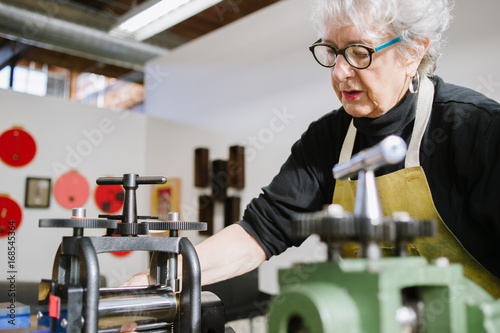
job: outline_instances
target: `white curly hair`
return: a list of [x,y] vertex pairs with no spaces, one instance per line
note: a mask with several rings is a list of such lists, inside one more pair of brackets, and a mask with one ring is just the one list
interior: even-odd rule
[[333,23],[337,26],[354,26],[364,35],[371,39],[403,36],[403,41],[397,44],[398,50],[403,57],[408,58],[415,54],[420,54],[420,48],[423,47],[421,41],[429,40],[429,46],[418,68],[420,75],[432,76],[436,68],[437,60],[441,55],[444,42],[442,35],[449,25],[452,18],[451,13],[453,5],[452,0],[313,0],[312,22],[320,37],[329,25]]

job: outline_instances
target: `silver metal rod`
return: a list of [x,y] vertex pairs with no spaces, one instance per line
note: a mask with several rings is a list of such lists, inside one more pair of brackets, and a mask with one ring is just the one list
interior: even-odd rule
[[[179,287],[178,270],[178,255],[175,253],[169,253],[168,266],[169,271],[168,272],[168,278],[167,283],[175,292],[179,291],[180,285]],[[180,222],[180,213],[176,212],[168,212],[168,222]],[[170,230],[169,237],[178,237],[178,230]]]
[[406,142],[398,136],[392,135],[386,138],[376,145],[370,148],[364,150],[353,156],[349,162],[337,165],[333,168],[332,172],[335,179],[344,179],[357,174],[361,170],[374,170],[383,165],[390,164],[396,164],[403,160],[406,154]]
[[358,177],[358,184],[355,201],[354,214],[355,217],[361,217],[366,219],[373,225],[377,225],[382,221],[383,216],[382,208],[380,202],[376,185],[375,176],[373,171],[369,170],[370,171],[360,171]]
[[177,299],[170,287],[163,286],[158,288],[137,289],[121,288],[109,288],[102,290],[98,308],[99,323],[97,327],[101,330],[119,326],[125,323],[172,323],[175,319],[177,311]]

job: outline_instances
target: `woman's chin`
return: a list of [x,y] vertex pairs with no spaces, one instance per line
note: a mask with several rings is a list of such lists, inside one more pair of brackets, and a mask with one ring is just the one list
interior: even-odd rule
[[347,101],[343,100],[342,103],[345,110],[348,114],[356,118],[368,117],[369,118],[376,118],[384,114],[385,112],[378,108],[374,108],[373,106],[363,105],[351,101]]
[[344,108],[348,114],[356,118],[364,118],[362,117],[374,118],[379,116],[381,115],[374,114],[373,110],[367,110],[365,109],[344,107]]

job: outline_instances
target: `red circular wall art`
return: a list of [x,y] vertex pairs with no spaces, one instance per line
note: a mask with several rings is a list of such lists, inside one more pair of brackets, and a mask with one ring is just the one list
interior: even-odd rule
[[32,136],[21,127],[13,127],[13,128],[4,132],[0,136],[0,159],[10,166],[15,167],[21,167],[26,165],[32,161],[36,153],[36,143]]
[[22,217],[22,211],[19,205],[7,195],[0,195],[0,237],[3,237],[9,235],[9,232],[13,232],[18,229],[21,223]]
[[108,214],[113,214],[118,212],[122,209],[123,205],[124,197],[124,190],[122,186],[118,185],[98,185],[95,192],[95,201],[100,210]]
[[66,173],[59,177],[54,186],[54,195],[58,203],[62,206],[69,209],[81,207],[87,202],[90,192],[89,184],[85,178],[76,171],[71,171]]
[[124,257],[130,254],[133,251],[114,251],[116,252],[111,252],[111,254],[117,257]]

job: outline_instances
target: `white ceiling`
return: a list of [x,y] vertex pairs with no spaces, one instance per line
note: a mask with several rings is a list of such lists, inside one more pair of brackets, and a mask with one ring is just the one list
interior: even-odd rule
[[[309,1],[299,0],[284,0],[179,48],[167,55],[148,62],[146,73],[147,90],[146,106],[147,114],[198,127],[211,128],[215,131],[238,135],[254,132],[269,122],[275,108],[293,110],[300,121],[308,123],[339,105],[329,83],[328,71],[317,65],[310,54],[307,46],[317,38],[309,22]],[[455,18],[450,29],[446,34],[449,43],[439,64],[437,73],[452,82],[460,78],[473,88],[477,85],[473,80],[482,75],[494,73],[500,82],[500,41],[497,36],[500,26],[497,16],[500,11],[500,1],[477,0],[472,3],[465,0],[457,0],[454,12]],[[296,139],[305,128],[305,124],[297,127]],[[468,49],[469,45],[474,45],[474,50]],[[464,70],[469,77],[464,77]]]
[[[270,117],[274,108],[290,107],[290,95],[299,95],[305,86],[322,86],[321,90],[328,91],[325,98],[330,101],[329,110],[333,107],[329,82],[328,71],[316,65],[307,47],[317,38],[309,23],[309,9],[308,2],[303,0],[284,0],[259,11],[204,37],[182,46],[165,56],[156,59],[148,63],[146,73],[146,86],[148,90],[146,101],[146,110],[150,115],[200,127],[209,127],[217,131],[241,135],[241,123],[247,128],[261,125],[261,121]],[[327,112],[323,109],[316,113],[320,115]]]

